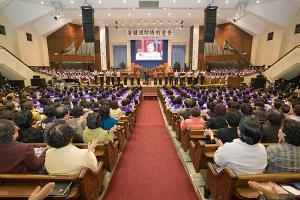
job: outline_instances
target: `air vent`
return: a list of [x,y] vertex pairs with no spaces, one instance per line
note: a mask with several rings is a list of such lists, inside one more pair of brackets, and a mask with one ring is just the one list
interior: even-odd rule
[[159,8],[159,1],[139,1],[139,8]]

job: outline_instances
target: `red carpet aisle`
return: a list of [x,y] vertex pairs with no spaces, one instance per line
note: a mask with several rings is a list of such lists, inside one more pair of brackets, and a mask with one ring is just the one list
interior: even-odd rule
[[104,198],[106,200],[193,200],[197,198],[192,185],[187,176],[166,129],[161,112],[158,101],[151,100],[142,102],[134,132],[128,143],[110,183],[110,185]]

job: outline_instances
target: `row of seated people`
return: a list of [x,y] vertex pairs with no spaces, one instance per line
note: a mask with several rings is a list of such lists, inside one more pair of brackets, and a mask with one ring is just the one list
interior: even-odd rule
[[[175,87],[169,88],[165,87],[161,89],[161,99],[164,103],[166,111],[180,116],[181,120],[178,124],[182,139],[185,133],[190,130],[204,130],[205,136],[202,140],[209,144],[214,143],[219,146],[213,156],[213,160],[217,166],[218,171],[229,167],[236,175],[250,174],[271,173],[300,173],[300,103],[299,94],[290,91],[284,92],[278,92],[274,90],[267,90],[245,89],[239,88],[235,89],[217,88],[202,89],[195,87]],[[261,142],[275,144],[266,148]],[[210,129],[217,129],[215,132]]]
[[[122,121],[122,118],[135,112],[136,107],[139,103],[141,92],[140,88],[126,88],[121,87],[113,89],[95,90],[91,88],[85,88],[84,93],[77,98],[74,97],[78,88],[72,88],[61,91],[65,96],[63,100],[51,89],[40,90],[21,94],[20,102],[12,92],[6,97],[0,112],[0,174],[45,174],[63,176],[79,176],[83,168],[87,168],[96,173],[99,168],[97,153],[97,149],[100,144],[106,144],[111,143],[118,138],[114,134],[117,128],[118,122]],[[87,148],[81,148],[83,146],[78,143],[85,143]],[[34,149],[35,145],[43,147]],[[97,99],[98,94],[101,98]]]

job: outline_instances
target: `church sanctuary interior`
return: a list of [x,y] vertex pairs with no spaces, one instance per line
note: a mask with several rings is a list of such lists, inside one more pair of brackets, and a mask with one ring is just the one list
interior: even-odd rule
[[0,0],[0,199],[23,200],[194,200],[300,200],[300,0]]

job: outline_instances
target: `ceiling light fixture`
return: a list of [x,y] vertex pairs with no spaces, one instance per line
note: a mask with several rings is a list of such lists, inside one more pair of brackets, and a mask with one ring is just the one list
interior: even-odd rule
[[126,2],[126,0],[123,0],[124,5]]
[[74,4],[74,1],[73,0],[69,2],[72,4]]
[[228,4],[229,2],[230,1],[226,0],[225,3]]
[[256,3],[259,4],[260,2],[261,1],[257,0]]
[[42,1],[39,3],[43,5],[45,3]]
[[151,16],[151,13],[148,13],[148,16]]
[[191,13],[188,13],[189,16],[191,16]]
[[111,13],[106,14],[109,16],[111,16]]
[[98,3],[101,4],[102,2],[103,1],[99,0]]
[[131,16],[131,13],[128,13],[128,16]]
[[171,16],[171,13],[169,11],[168,16]]
[[199,3],[201,3],[201,0],[196,1]]
[[176,3],[176,0],[173,0],[173,3]]
[[164,10],[168,9],[164,7],[163,10]]

